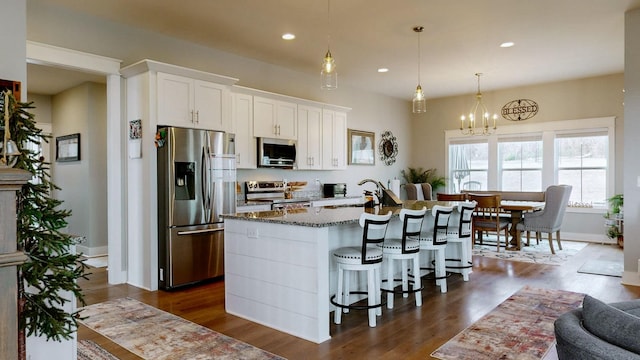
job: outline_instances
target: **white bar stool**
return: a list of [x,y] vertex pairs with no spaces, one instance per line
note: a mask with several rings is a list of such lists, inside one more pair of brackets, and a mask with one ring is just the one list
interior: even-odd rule
[[[331,299],[331,303],[337,307],[334,313],[334,324],[340,324],[342,312],[347,312],[351,309],[368,309],[369,327],[376,327],[376,316],[382,315],[380,270],[383,258],[382,250],[376,246],[369,246],[369,244],[378,244],[384,241],[386,231],[392,212],[390,211],[385,215],[377,215],[364,213],[360,216],[359,223],[363,230],[362,243],[361,247],[344,247],[336,249],[333,254],[338,270],[337,293]],[[367,291],[352,291],[349,287],[349,271],[367,271]],[[368,294],[368,305],[350,305],[349,294]]]
[[447,258],[446,261],[452,263],[451,265],[446,265],[446,269],[455,269],[460,270],[464,281],[468,281],[472,266],[471,245],[471,231],[472,215],[476,205],[476,202],[460,202],[457,207],[458,212],[457,217],[457,221],[448,228],[447,238],[447,247],[453,247],[457,248],[457,254],[459,254],[459,258]]
[[[420,243],[419,239],[423,221],[426,213],[426,206],[420,210],[402,209],[399,216],[403,226],[401,238],[397,238],[385,239],[383,244],[377,245],[382,249],[384,261],[387,271],[387,286],[381,290],[387,293],[387,309],[393,309],[394,305],[394,294],[401,293],[406,298],[410,293],[414,293],[417,308],[422,305],[422,300],[420,270]],[[402,289],[399,291],[395,291],[395,283],[394,270],[395,260],[400,260]],[[413,264],[412,269],[412,274],[417,274],[412,281],[408,279],[408,260],[412,260]],[[409,291],[409,284],[413,286]]]
[[[425,236],[420,238],[420,250],[427,252],[431,255],[434,255],[434,268],[425,267],[420,269],[430,271],[435,269],[435,277],[436,285],[440,286],[441,293],[447,293],[445,253],[447,242],[447,231],[449,218],[454,208],[439,205],[435,205],[432,209],[433,221],[433,231]],[[432,256],[426,256],[427,260]]]

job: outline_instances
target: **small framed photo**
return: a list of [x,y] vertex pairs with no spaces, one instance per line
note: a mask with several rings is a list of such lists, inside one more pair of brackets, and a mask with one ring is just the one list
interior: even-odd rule
[[59,162],[80,161],[80,133],[75,133],[77,134],[73,134],[57,137],[56,138],[56,161]]
[[348,130],[348,153],[349,155],[348,164],[353,165],[375,165],[375,133],[371,132],[349,129]]

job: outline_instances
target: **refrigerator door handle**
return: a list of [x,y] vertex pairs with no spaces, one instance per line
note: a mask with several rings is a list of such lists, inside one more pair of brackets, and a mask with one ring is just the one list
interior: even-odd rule
[[224,231],[224,228],[217,228],[215,229],[203,229],[197,230],[183,231],[179,231],[178,230],[177,235],[190,235],[197,234],[210,233],[215,232]]

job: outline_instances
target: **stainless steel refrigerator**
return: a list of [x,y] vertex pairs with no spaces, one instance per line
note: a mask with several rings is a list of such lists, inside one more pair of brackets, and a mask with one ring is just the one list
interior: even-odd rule
[[170,289],[221,276],[224,272],[223,256],[224,232],[222,214],[235,212],[236,194],[235,135],[221,132],[170,127],[158,128],[159,137],[157,153],[158,183],[158,240],[159,286],[163,289]]

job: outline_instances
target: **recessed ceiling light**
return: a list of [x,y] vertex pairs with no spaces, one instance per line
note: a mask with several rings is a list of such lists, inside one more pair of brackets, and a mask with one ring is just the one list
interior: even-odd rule
[[503,42],[501,45],[500,43],[500,47],[504,48],[508,48],[513,46],[515,45],[514,42],[508,41],[510,42]]
[[389,71],[389,69],[387,68],[379,68],[378,67],[377,72],[381,73],[385,73]]
[[286,33],[282,35],[282,39],[287,40],[291,40],[295,39],[295,35],[290,33]]

